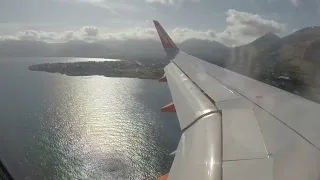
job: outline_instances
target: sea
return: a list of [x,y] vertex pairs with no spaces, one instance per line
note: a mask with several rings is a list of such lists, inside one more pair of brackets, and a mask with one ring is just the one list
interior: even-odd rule
[[16,180],[104,180],[148,180],[154,179],[168,172],[174,158],[168,154],[176,149],[180,138],[180,127],[175,113],[161,113],[160,108],[172,101],[169,89],[166,83],[160,83],[155,80],[144,80],[132,78],[112,78],[100,76],[74,77],[44,72],[32,72],[28,70],[28,65],[51,62],[103,61],[107,59],[75,58],[0,58],[0,158]]

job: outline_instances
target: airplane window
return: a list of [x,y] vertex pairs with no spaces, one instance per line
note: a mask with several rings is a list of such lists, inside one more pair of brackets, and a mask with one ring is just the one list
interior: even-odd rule
[[[0,180],[7,180],[7,170],[17,179],[36,180],[41,179],[146,180],[159,178],[184,179],[210,179],[219,180],[223,177],[234,179],[261,179],[256,176],[258,172],[268,179],[320,180],[320,120],[320,0],[119,0],[1,0],[0,11],[0,159],[5,164],[0,166]],[[231,168],[226,171],[221,166]]]

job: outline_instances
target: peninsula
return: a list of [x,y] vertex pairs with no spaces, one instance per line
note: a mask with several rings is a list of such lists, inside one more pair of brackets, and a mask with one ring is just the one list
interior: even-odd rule
[[53,73],[57,73],[64,74],[68,76],[83,76],[100,75],[108,77],[125,77],[129,78],[150,79],[157,79],[161,77],[165,73],[163,69],[165,65],[161,63],[149,64],[142,64],[136,61],[106,61],[100,62],[90,61],[88,62],[82,62],[60,63],[48,63],[32,65],[27,68],[31,71],[41,71]]

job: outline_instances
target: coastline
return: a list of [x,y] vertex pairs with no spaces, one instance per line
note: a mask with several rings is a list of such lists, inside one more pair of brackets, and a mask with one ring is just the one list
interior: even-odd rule
[[163,76],[164,72],[163,68],[165,67],[161,64],[155,64],[147,65],[139,64],[135,62],[125,61],[107,61],[101,62],[90,61],[86,62],[61,63],[49,63],[39,64],[28,66],[29,71],[40,71],[44,72],[53,73],[63,74],[69,76],[89,76],[96,75],[108,77],[121,77],[127,78],[150,79],[158,79]]

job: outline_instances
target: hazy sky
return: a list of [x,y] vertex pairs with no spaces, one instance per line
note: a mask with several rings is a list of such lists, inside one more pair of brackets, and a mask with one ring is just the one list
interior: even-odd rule
[[0,11],[0,39],[42,40],[49,42],[76,40],[84,40],[88,41],[113,39],[126,40],[144,38],[157,38],[151,20],[156,19],[166,28],[176,41],[182,41],[189,38],[207,39],[216,40],[227,45],[235,45],[248,42],[259,36],[268,32],[272,32],[282,36],[307,26],[319,25],[320,11],[320,0],[1,0]]

